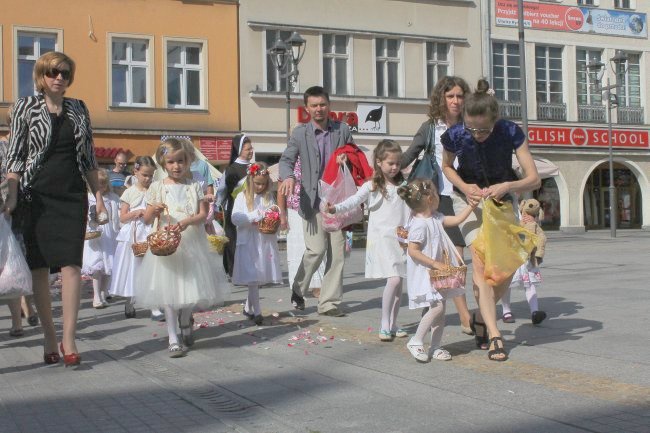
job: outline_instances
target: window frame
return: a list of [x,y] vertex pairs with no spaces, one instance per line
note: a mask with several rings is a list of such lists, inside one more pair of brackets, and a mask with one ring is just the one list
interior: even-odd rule
[[[332,81],[334,89],[326,89],[330,95],[347,96],[353,95],[354,91],[353,78],[354,73],[353,68],[353,37],[349,34],[333,32],[320,32],[319,37],[320,65],[320,81],[325,89],[324,75],[325,67],[325,58],[337,59],[346,58],[346,93],[344,94],[335,92],[336,84],[336,68],[334,61],[331,73]],[[334,37],[338,36],[342,36],[346,37],[346,53],[342,54],[333,52],[325,53],[324,36],[327,35]]]
[[[447,76],[454,76],[453,60],[454,50],[454,44],[448,41],[430,40],[425,40],[423,44],[423,59],[424,69],[423,73],[424,81],[424,87],[425,97],[429,98],[431,93],[437,82],[442,77],[436,76],[433,83],[431,89],[429,89],[428,74],[429,66],[437,66],[442,64],[447,66]],[[447,58],[445,61],[431,60],[428,57],[428,44],[443,44],[447,45]],[[435,52],[437,57],[438,50],[436,48]],[[437,67],[436,70],[436,75],[437,75]]]
[[[404,39],[384,36],[374,36],[372,45],[374,69],[373,80],[374,96],[390,99],[399,98],[403,97],[404,93]],[[395,40],[399,42],[397,57],[388,57],[387,53],[388,47],[387,41],[385,45],[383,56],[377,56],[377,41],[381,39],[385,41],[391,40]],[[397,96],[389,96],[388,73],[387,63],[397,63]],[[384,62],[384,90],[386,91],[386,95],[380,95],[377,86],[377,64],[380,60]]]
[[[13,66],[13,91],[14,101],[21,97],[19,94],[20,89],[19,82],[19,48],[18,46],[20,34],[37,35],[41,34],[48,35],[55,35],[55,51],[64,52],[63,29],[41,27],[19,26],[13,26],[13,51],[14,55],[12,56]],[[39,51],[39,55],[34,57],[33,61],[36,61],[41,55]]]
[[[577,0],[576,2],[578,6],[598,7],[600,6],[600,0]],[[585,2],[589,1],[593,2],[590,4],[586,3]]]
[[[155,106],[155,47],[153,35],[139,34],[115,33],[107,33],[107,75],[108,79],[107,88],[108,93],[107,98],[109,109],[152,108]],[[146,93],[147,103],[122,102],[115,104],[113,101],[113,63],[112,57],[113,51],[113,43],[115,39],[120,40],[126,40],[129,42],[146,40],[148,43],[147,54],[146,67],[147,72],[146,76],[148,81],[146,87]],[[133,61],[127,61],[126,65],[131,66]],[[127,93],[132,90],[127,84]],[[143,64],[138,64],[135,66],[143,66]]]
[[[621,10],[635,10],[636,8],[636,1],[634,0],[614,0],[614,9]],[[629,6],[626,7],[620,4],[625,1],[629,2]]]
[[[624,80],[620,85],[617,91],[619,106],[626,107],[643,107],[643,102],[644,98],[643,91],[642,73],[641,69],[643,64],[643,54],[640,52],[627,52],[628,60],[626,60],[626,70],[624,76]],[[638,56],[638,62],[636,65],[639,71],[638,76],[639,101],[638,105],[630,105],[630,89],[629,80],[630,76],[629,59],[630,55]],[[625,104],[620,100],[624,98]],[[623,95],[619,94],[624,91]]]
[[[521,61],[522,57],[519,51],[519,46],[516,42],[508,41],[492,41],[491,47],[492,63],[492,72],[493,84],[496,78],[495,70],[496,64],[494,60],[495,53],[494,44],[500,44],[504,46],[503,56],[504,58],[503,70],[504,72],[502,78],[504,86],[503,90],[504,94],[504,99],[499,99],[498,94],[500,90],[496,88],[496,84],[494,87],[495,92],[497,92],[497,99],[506,102],[521,103],[522,101],[521,94],[523,90],[522,85],[523,79],[521,75],[522,66]],[[517,48],[518,52],[517,56],[519,60],[518,65],[519,75],[518,79],[520,84],[518,89],[510,89],[508,85],[509,80],[516,78],[510,78],[507,72],[509,67],[514,69],[514,66],[509,66],[507,62],[508,56],[507,46],[513,46]],[[519,92],[519,100],[514,100],[509,97],[511,92]]]
[[[286,92],[286,87],[282,88],[282,81],[284,81],[286,86],[286,80],[280,77],[281,73],[275,68],[273,68],[275,73],[275,78],[280,85],[279,85],[277,90],[269,90],[268,83],[268,68],[273,65],[267,52],[268,39],[269,35],[269,31],[276,32],[287,32],[290,37],[291,31],[289,30],[269,27],[264,29],[263,50],[262,49],[263,61],[263,85],[262,87],[264,91],[273,92],[278,92],[282,93]],[[300,92],[300,82],[299,75],[292,92]]]
[[[190,110],[206,110],[208,106],[208,89],[209,83],[207,77],[209,76],[208,71],[208,40],[195,38],[173,37],[163,36],[163,91],[164,105],[167,109]],[[186,70],[199,70],[200,77],[199,79],[200,87],[199,91],[200,95],[200,103],[198,106],[194,105],[180,104],[170,104],[168,98],[168,67],[172,67],[183,70],[183,76],[186,76]],[[179,67],[168,65],[168,48],[170,44],[177,44],[183,47],[192,46],[200,46],[200,60],[201,64],[197,67],[191,66],[189,67],[185,64]],[[181,90],[181,102],[183,99],[183,92],[185,92],[185,100],[187,100],[187,88]]]
[[[563,80],[565,71],[564,64],[564,49],[560,46],[541,44],[535,44],[535,92],[536,102],[539,103],[566,104],[565,96],[566,88]],[[544,92],[546,96],[546,101],[540,101],[538,97],[539,90],[537,89],[537,85],[540,79],[537,73],[538,68],[537,65],[537,48],[545,48],[545,70],[546,74],[545,83],[546,88]],[[551,58],[550,55],[550,49],[560,49],[560,54],[559,58],[561,67],[560,72],[560,80],[551,80],[550,75],[551,70],[550,65]],[[559,102],[550,100],[553,94],[558,94],[558,92],[551,92],[551,86],[552,82],[559,82],[561,86],[561,91],[559,92],[562,100]]]
[[[597,60],[601,62],[603,61],[604,53],[603,49],[591,47],[576,47],[575,68],[576,66],[576,102],[578,106],[600,106],[604,105],[603,99],[601,91],[593,91],[594,82],[593,84],[591,80],[591,75],[586,68],[592,58],[591,53],[598,53],[599,55]],[[579,100],[580,95],[579,90],[579,82],[578,75],[580,72],[580,68],[581,60],[584,60],[585,70],[585,83],[587,92],[586,95],[586,104],[581,104]],[[586,57],[584,59],[580,58],[579,54],[582,50],[584,52]],[[599,100],[594,102],[594,98]]]

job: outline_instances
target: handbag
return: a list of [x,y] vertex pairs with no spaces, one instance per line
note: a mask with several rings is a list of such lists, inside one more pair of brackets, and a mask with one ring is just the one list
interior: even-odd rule
[[439,187],[438,172],[440,170],[435,155],[435,134],[433,122],[430,122],[425,145],[423,157],[415,162],[411,171],[408,177],[408,182],[417,179],[430,179],[437,188]]

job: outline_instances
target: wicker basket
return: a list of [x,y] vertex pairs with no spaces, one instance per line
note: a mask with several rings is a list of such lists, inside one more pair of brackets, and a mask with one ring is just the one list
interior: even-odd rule
[[409,232],[406,228],[402,226],[398,226],[397,228],[396,226],[396,234],[398,238],[398,242],[401,247],[405,250],[407,249],[408,245],[408,238]]
[[279,228],[280,222],[279,214],[280,210],[277,205],[273,205],[266,210],[263,217],[258,224],[258,228],[261,233],[268,234],[275,234]]
[[148,241],[141,242],[137,242],[136,237],[137,223],[133,223],[133,241],[131,245],[132,251],[135,257],[141,257],[145,255],[149,247]]
[[225,246],[230,240],[225,236],[213,235],[208,235],[207,238],[213,251],[214,251],[221,255],[223,254]]
[[443,269],[429,269],[430,280],[433,288],[437,290],[444,290],[460,288],[464,288],[466,280],[467,266],[463,263],[459,266],[453,266],[450,262],[449,253],[445,250],[443,250],[443,255],[445,266]]
[[166,206],[164,210],[167,217],[167,225],[164,227],[148,235],[147,240],[149,248],[154,255],[159,256],[167,256],[173,254],[179,246],[181,239],[181,231],[170,224],[171,219]]
[[91,231],[86,231],[85,234],[84,239],[87,240],[92,240],[101,237],[102,232],[99,230],[89,230]]

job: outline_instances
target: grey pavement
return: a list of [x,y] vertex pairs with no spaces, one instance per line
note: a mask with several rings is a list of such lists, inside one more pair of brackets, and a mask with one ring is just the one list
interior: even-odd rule
[[[261,294],[266,323],[258,328],[240,314],[245,287],[234,287],[232,297],[225,307],[196,313],[197,342],[186,358],[169,359],[166,352],[166,326],[149,320],[147,311],[139,310],[137,319],[124,319],[122,301],[116,299],[107,310],[92,310],[89,284],[84,291],[78,343],[84,361],[77,369],[43,365],[41,329],[26,327],[26,336],[17,339],[7,336],[10,323],[7,307],[0,307],[0,432],[394,432],[554,432],[650,432],[650,354],[649,321],[650,232],[621,230],[613,241],[606,230],[577,235],[551,233],[542,270],[544,281],[539,291],[541,308],[548,312],[549,320],[532,327],[523,291],[512,293],[515,324],[500,324],[511,359],[504,363],[489,362],[485,351],[476,350],[472,338],[461,333],[453,303],[449,304],[443,343],[455,358],[449,362],[416,363],[405,348],[406,338],[383,344],[377,337],[383,281],[363,280],[364,250],[355,248],[346,262],[344,307],[350,314],[343,318],[324,318],[315,313],[316,299],[307,298],[307,310],[300,312],[290,309],[288,286],[263,288]],[[420,311],[408,311],[405,295],[399,321],[411,333],[417,325]],[[57,323],[60,327],[59,289],[54,287]],[[476,307],[472,296],[467,296],[471,307]]]

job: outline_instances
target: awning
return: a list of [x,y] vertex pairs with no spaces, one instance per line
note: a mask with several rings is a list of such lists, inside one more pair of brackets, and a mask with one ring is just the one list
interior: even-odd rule
[[[542,179],[550,178],[559,174],[559,170],[557,166],[550,162],[543,160],[538,159],[534,159],[535,164],[540,177]],[[517,159],[513,157],[512,167],[515,171],[519,177],[523,177],[523,172],[521,168]]]

